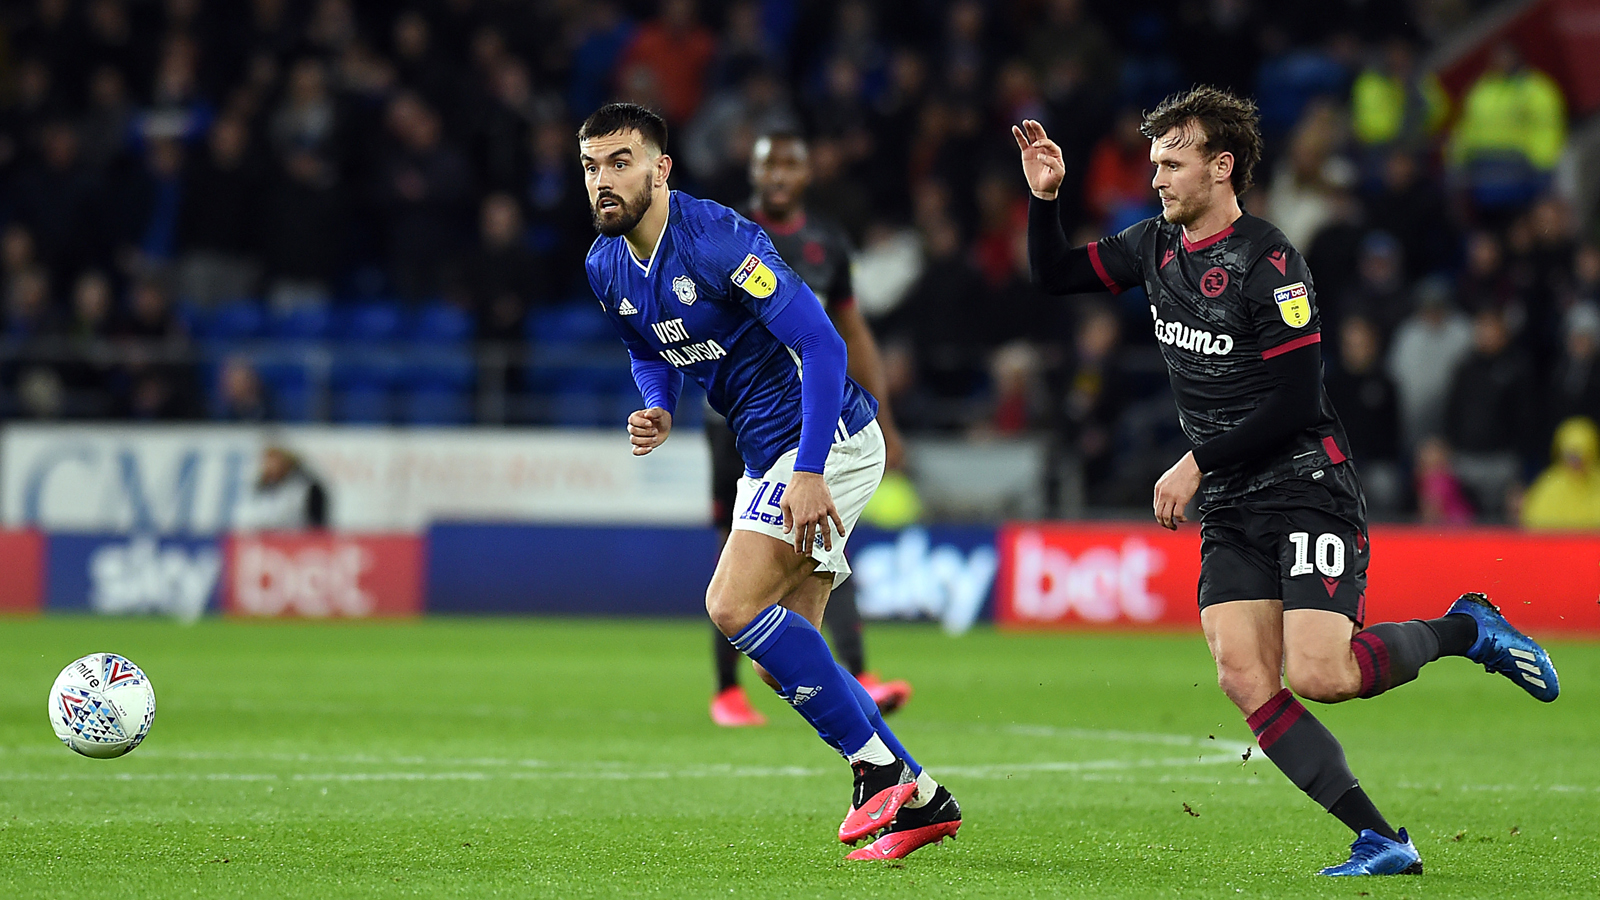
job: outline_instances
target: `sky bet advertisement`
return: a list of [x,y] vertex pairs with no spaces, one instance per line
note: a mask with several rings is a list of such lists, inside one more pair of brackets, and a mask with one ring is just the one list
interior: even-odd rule
[[[0,615],[50,612],[164,616],[187,621],[203,616],[330,618],[505,614],[699,616],[721,544],[709,520],[708,460],[701,440],[678,443],[679,454],[633,459],[626,442],[611,432],[430,430],[101,427],[23,425],[0,431]],[[1008,522],[995,525],[918,525],[891,532],[860,525],[848,543],[858,605],[867,618],[930,621],[957,635],[984,621],[1006,630],[1197,630],[1198,528],[1169,532],[1144,522]],[[1600,534],[1374,526],[1366,610],[1370,622],[1432,617],[1465,590],[1483,590],[1532,630],[1600,635]],[[333,511],[330,530],[298,533],[246,532],[235,527],[235,514],[253,489],[261,451],[269,441],[292,449],[328,485]]]

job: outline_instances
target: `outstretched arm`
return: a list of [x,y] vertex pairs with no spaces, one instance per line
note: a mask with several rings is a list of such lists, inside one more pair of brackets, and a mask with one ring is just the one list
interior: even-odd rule
[[1107,290],[1117,293],[1121,288],[1109,278],[1099,261],[1094,244],[1077,248],[1071,247],[1061,225],[1058,192],[1066,171],[1061,150],[1046,134],[1042,125],[1035,120],[1025,120],[1020,127],[1013,125],[1012,132],[1021,153],[1023,170],[1032,194],[1029,205],[1028,232],[1029,261],[1033,282],[1054,295],[1097,292]]

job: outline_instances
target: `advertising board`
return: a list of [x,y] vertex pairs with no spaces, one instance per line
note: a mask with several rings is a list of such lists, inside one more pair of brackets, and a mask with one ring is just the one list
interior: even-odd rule
[[0,437],[0,513],[6,527],[63,531],[171,535],[213,535],[230,531],[254,486],[262,447],[275,442],[300,455],[326,486],[330,499],[331,526],[338,530],[419,533],[435,519],[695,525],[709,522],[709,464],[705,442],[690,433],[644,457],[632,457],[624,431],[533,429],[392,429],[317,427],[269,429],[241,426],[179,427],[146,426],[8,425]]

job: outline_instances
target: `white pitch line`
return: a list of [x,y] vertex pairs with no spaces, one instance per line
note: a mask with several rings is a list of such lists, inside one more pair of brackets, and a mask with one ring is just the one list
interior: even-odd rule
[[[0,772],[0,782],[147,781],[282,781],[351,783],[408,781],[577,780],[622,781],[711,778],[817,777],[835,774],[834,770],[793,766],[760,767],[713,764],[668,769],[635,767],[625,762],[596,762],[583,769],[554,768],[551,762],[529,758],[476,757],[450,758],[404,755],[384,756],[368,754],[330,755],[272,752],[163,751],[152,747],[140,756],[146,760],[265,762],[298,765],[340,765],[384,767],[389,771],[258,773],[158,773],[132,772],[53,773]],[[998,727],[963,726],[969,730],[998,731],[1015,736],[1060,739],[1089,743],[1126,743],[1198,748],[1203,751],[1194,756],[1135,759],[1124,756],[1093,760],[1057,760],[932,767],[942,775],[979,779],[1002,779],[1017,776],[1061,774],[1091,777],[1099,773],[1236,764],[1251,744],[1185,735],[1096,730],[1025,724]],[[59,752],[52,747],[30,746],[0,749],[0,753],[42,754]],[[393,767],[442,766],[455,771],[396,771]]]
[[[837,774],[836,770],[795,767],[759,767],[707,766],[676,769],[558,770],[522,770],[419,772],[389,771],[367,772],[228,773],[0,773],[0,782],[161,781],[272,781],[360,783],[364,782],[601,780],[622,781],[718,778],[728,779],[821,777]],[[936,768],[940,775],[979,779],[999,779],[1032,774],[1067,774],[1183,767],[1235,763],[1232,757],[1204,756],[1195,758],[1121,759],[1078,761],[1054,761],[976,766],[950,766]]]
[[[498,767],[540,768],[552,765],[549,761],[531,758],[478,757],[433,757],[410,755],[387,756],[368,754],[320,755],[310,753],[166,750],[159,748],[147,748],[139,754],[142,759],[156,758],[189,761],[259,761],[285,763],[318,763],[340,765],[439,766],[461,768]],[[995,727],[962,724],[962,730],[993,731],[1024,737],[1052,738],[1091,743],[1126,743],[1189,747],[1231,754],[1211,761],[1218,762],[1235,761],[1255,745],[1229,740],[1183,735],[1087,729],[1041,725],[1018,724]],[[0,754],[56,755],[60,752],[52,743],[0,748]],[[630,764],[617,762],[595,762],[595,766],[620,768]],[[1048,763],[1045,765],[1087,765],[1083,763]],[[1094,766],[1106,765],[1111,761],[1097,761]]]

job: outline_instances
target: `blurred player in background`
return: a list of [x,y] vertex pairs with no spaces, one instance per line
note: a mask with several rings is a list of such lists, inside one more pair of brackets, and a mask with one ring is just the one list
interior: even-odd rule
[[[646,455],[668,439],[685,371],[703,387],[713,408],[726,418],[746,468],[735,502],[735,519],[706,595],[708,615],[723,634],[756,663],[758,672],[853,768],[854,790],[838,837],[847,844],[883,832],[873,843],[848,855],[849,859],[899,858],[957,831],[961,814],[954,798],[915,761],[887,727],[873,698],[837,661],[818,630],[831,590],[851,573],[844,552],[846,539],[884,473],[885,447],[873,398],[846,375],[845,345],[812,290],[780,257],[761,228],[730,209],[668,189],[667,127],[659,115],[635,104],[615,103],[597,109],[578,131],[580,157],[598,237],[585,260],[590,286],[628,349],[645,408],[628,417],[634,455]],[[650,590],[650,572],[640,572],[640,590]]]
[[236,524],[242,530],[279,531],[294,531],[326,528],[328,523],[328,494],[322,483],[291,450],[272,443],[263,450],[258,479],[249,495],[241,505]]
[[1464,594],[1438,619],[1363,626],[1368,548],[1365,501],[1342,426],[1322,385],[1320,323],[1312,278],[1301,255],[1273,225],[1242,211],[1237,196],[1248,189],[1262,150],[1255,104],[1214,88],[1201,87],[1166,99],[1143,120],[1163,212],[1114,236],[1074,249],[1066,241],[1055,199],[1064,174],[1061,151],[1036,120],[1012,128],[1030,190],[1029,247],[1034,279],[1053,295],[1144,288],[1183,426],[1194,446],[1154,485],[1153,514],[1164,527],[1176,529],[1190,500],[1200,491],[1202,564],[1198,595],[1202,625],[1223,690],[1245,716],[1263,752],[1301,789],[1356,833],[1348,862],[1321,870],[1326,875],[1420,873],[1422,860],[1403,829],[1393,829],[1356,781],[1339,742],[1293,695],[1328,703],[1375,696],[1416,678],[1422,666],[1443,656],[1466,656],[1548,703],[1560,692],[1556,673],[1545,651],[1510,625],[1481,593]]
[[[903,445],[888,405],[887,390],[881,358],[871,331],[855,302],[851,281],[849,240],[840,227],[809,215],[802,202],[810,177],[808,146],[799,134],[780,132],[761,136],[752,147],[750,175],[754,193],[749,216],[766,231],[776,251],[820,299],[847,348],[848,375],[878,400],[877,421],[883,433],[888,469],[899,469],[903,463]],[[846,668],[860,681],[885,715],[894,712],[910,698],[911,686],[904,680],[884,681],[867,671],[861,620],[856,604],[854,582],[839,584],[829,598],[826,618],[833,646]],[[714,413],[707,417],[706,434],[711,448],[714,516],[725,541],[731,531],[737,490],[745,466],[726,421]],[[764,725],[767,719],[751,707],[738,679],[740,652],[714,627],[713,646],[718,687],[709,707],[712,720],[722,726]]]

